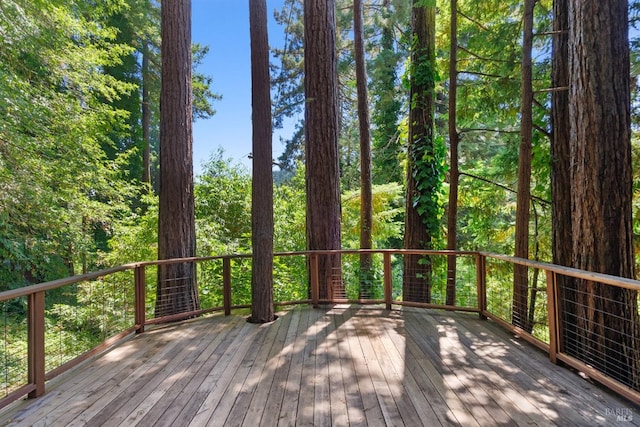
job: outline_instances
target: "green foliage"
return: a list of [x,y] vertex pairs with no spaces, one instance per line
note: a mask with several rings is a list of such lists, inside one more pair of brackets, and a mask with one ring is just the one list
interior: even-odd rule
[[[443,210],[443,202],[444,198],[443,187],[444,176],[447,168],[446,163],[446,148],[442,138],[439,137],[430,142],[425,142],[419,139],[414,142],[415,146],[411,153],[413,161],[413,177],[416,183],[417,194],[412,201],[430,235],[434,237],[438,236]],[[428,137],[423,134],[422,138]]]
[[223,159],[223,153],[220,149],[204,166],[202,175],[198,177],[194,191],[196,203],[196,225],[198,241],[198,255],[213,255],[249,252],[251,245],[251,178],[247,170],[241,164],[232,164],[231,159]]
[[305,168],[302,164],[298,164],[295,170],[295,174],[292,179],[275,186],[274,191],[274,251],[278,252],[301,251],[306,249],[306,211],[305,213],[306,199]]
[[275,21],[283,27],[285,34],[285,41],[282,49],[272,49],[272,55],[279,63],[271,63],[271,80],[274,91],[272,111],[274,129],[281,129],[287,120],[293,121],[295,130],[289,139],[281,141],[285,148],[278,160],[284,170],[292,171],[298,161],[304,161],[304,137],[303,120],[299,117],[304,115],[304,64],[303,59],[304,41],[304,26],[302,0],[286,0],[283,4],[282,10],[274,12]]
[[109,242],[108,250],[101,253],[102,264],[106,266],[115,266],[129,263],[135,261],[140,261],[153,260],[157,258],[158,208],[158,198],[154,195],[141,196],[141,201],[143,205],[125,219],[120,220],[113,230]]
[[197,68],[202,62],[209,52],[209,47],[198,44],[193,44],[192,49],[192,60],[194,72],[192,77],[193,117],[194,121],[197,119],[207,119],[211,117],[215,114],[212,104],[214,101],[222,99],[221,95],[214,92],[210,89],[214,78],[197,72]]
[[[402,217],[404,210],[404,200],[402,187],[397,182],[384,185],[376,185],[372,186],[373,224],[372,234],[374,248],[384,248],[396,246],[403,227]],[[360,190],[355,190],[342,195],[342,240],[344,248],[358,248],[360,232]]]
[[106,156],[103,147],[111,145],[110,136],[126,129],[122,124],[128,113],[112,105],[135,88],[130,83],[117,80],[101,71],[107,68],[117,66],[132,49],[116,40],[117,31],[108,24],[106,17],[124,7],[121,2],[102,3],[96,15],[89,15],[86,2],[43,2],[7,1],[0,4],[0,26],[3,35],[0,39],[0,114],[4,118],[0,130],[0,222],[4,232],[3,252],[6,257],[0,275],[9,280],[2,286],[13,287],[73,274],[77,266],[90,266],[95,260],[93,255],[116,220],[126,210],[125,199],[132,192],[129,183],[120,180],[116,162]]
[[[409,25],[411,2],[407,0],[395,0],[389,1],[373,0],[364,4],[365,33],[371,96],[374,108],[371,112],[374,126],[372,130],[373,160],[373,178],[376,183],[402,182],[403,177],[400,159],[404,141],[398,138],[397,124],[400,119],[404,93],[398,88],[396,70],[400,68],[407,48],[398,42]],[[284,147],[283,153],[278,160],[284,170],[292,171],[296,164],[304,160],[304,95],[303,42],[304,26],[301,0],[286,0],[282,9],[274,14],[276,21],[285,28],[285,45],[283,49],[274,49],[273,53],[278,63],[272,64],[272,80],[275,90],[273,116],[275,128],[283,128],[287,121],[292,121],[294,129],[290,138],[281,140]],[[353,17],[351,0],[338,0],[336,10],[336,22],[338,65],[340,124],[339,146],[342,190],[347,191],[357,188],[359,184],[359,146],[356,101],[355,68],[353,54],[352,31]],[[386,41],[382,49],[379,43],[381,37]],[[382,26],[386,31],[386,35],[379,33]]]
[[370,90],[373,106],[371,117],[373,126],[372,133],[372,139],[373,149],[376,154],[373,159],[373,182],[379,184],[390,182],[403,182],[403,176],[399,161],[403,146],[398,134],[398,122],[400,117],[402,105],[402,93],[399,89],[398,67],[406,53],[399,50],[395,40],[393,15],[395,11],[387,7],[382,10],[380,14],[375,14],[373,19],[381,19],[375,23],[381,28],[378,51],[369,63],[368,68],[371,77]]

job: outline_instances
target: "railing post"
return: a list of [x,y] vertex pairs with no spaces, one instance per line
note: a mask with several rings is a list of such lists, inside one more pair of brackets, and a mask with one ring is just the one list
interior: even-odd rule
[[318,255],[316,254],[310,254],[310,276],[311,298],[312,305],[314,308],[318,308],[319,302],[319,278]]
[[384,252],[383,256],[384,272],[384,295],[386,307],[387,310],[391,310],[392,306],[392,279],[391,258],[391,254],[388,252]]
[[228,257],[223,257],[223,301],[225,317],[231,315],[231,259]]
[[476,270],[477,292],[479,314],[481,319],[486,320],[487,301],[486,288],[486,257],[482,254],[478,253],[476,257]]
[[45,292],[36,292],[28,296],[28,310],[29,314],[28,321],[28,382],[35,385],[37,388],[28,394],[28,398],[34,398],[42,395],[45,391]]
[[134,271],[135,291],[135,319],[136,333],[143,333],[145,329],[146,315],[146,309],[145,305],[146,301],[146,287],[145,266],[137,266]]
[[549,357],[551,362],[555,364],[557,363],[557,356],[559,349],[559,328],[558,295],[556,273],[546,269],[547,289],[548,324],[549,332]]

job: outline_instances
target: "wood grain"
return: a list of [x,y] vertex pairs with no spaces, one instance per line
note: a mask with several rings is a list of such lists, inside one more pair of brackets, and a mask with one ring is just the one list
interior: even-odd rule
[[158,327],[127,341],[111,351],[47,383],[47,393],[40,398],[17,402],[0,412],[0,425],[21,426],[25,425],[182,426],[240,426],[347,425],[368,426],[401,425],[449,426],[511,425],[544,426],[616,425],[616,410],[632,410],[633,420],[624,425],[640,425],[640,409],[581,378],[577,374],[550,363],[544,353],[505,331],[493,322],[480,320],[474,313],[459,313],[411,308],[390,311],[371,306],[342,305],[317,309],[299,305],[278,313],[279,319],[271,324],[253,325],[240,316],[216,316]]

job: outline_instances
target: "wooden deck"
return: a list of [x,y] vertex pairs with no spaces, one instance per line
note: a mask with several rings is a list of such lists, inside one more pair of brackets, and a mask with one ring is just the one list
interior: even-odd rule
[[[166,426],[307,425],[434,426],[441,425],[484,426],[506,425],[549,426],[640,425],[640,409],[616,398],[572,372],[551,364],[543,353],[513,337],[489,321],[478,320],[478,315],[414,309],[387,311],[376,308],[340,306],[316,310],[301,306],[279,313],[280,319],[269,325],[252,325],[239,316],[217,316],[161,327],[132,338],[102,356],[50,382],[43,398],[15,403],[0,414],[0,425],[69,426]],[[631,416],[632,422],[622,421],[618,415]]]

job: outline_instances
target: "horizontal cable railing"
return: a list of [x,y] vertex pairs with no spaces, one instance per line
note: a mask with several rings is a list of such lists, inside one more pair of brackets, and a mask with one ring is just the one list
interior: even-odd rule
[[[638,294],[640,282],[500,255],[476,252],[401,250],[378,250],[305,251],[274,254],[273,263],[274,305],[342,303],[381,304],[390,310],[394,305],[476,312],[483,318],[489,318],[547,352],[553,362],[561,361],[583,372],[635,402],[640,404],[640,322],[638,314]],[[0,293],[4,338],[2,352],[0,408],[25,395],[35,397],[44,393],[46,381],[102,351],[133,332],[143,332],[148,325],[190,318],[208,313],[246,309],[251,306],[252,258],[250,254],[220,256],[134,263],[85,275],[72,277]],[[172,276],[165,273],[168,269],[177,273]]]
[[[640,288],[640,282],[635,280],[495,254],[483,254],[487,259],[487,263],[509,263],[531,277],[531,271],[538,271],[546,276],[544,291],[546,295],[548,337],[544,334],[537,337],[523,328],[516,319],[509,322],[503,320],[503,324],[548,352],[551,359],[555,364],[558,360],[583,373],[634,402],[640,405],[640,321],[638,300]],[[535,283],[529,280],[530,287],[541,291],[539,282]],[[487,268],[487,281],[491,274]],[[496,317],[488,310],[489,317]]]
[[[517,268],[521,264],[516,264],[511,260],[499,259],[488,256],[486,260],[486,315],[493,320],[510,329],[518,332],[530,342],[545,351],[549,351],[549,329],[547,299],[547,277],[543,268]],[[514,298],[514,290],[517,285],[522,285],[522,298]]]

